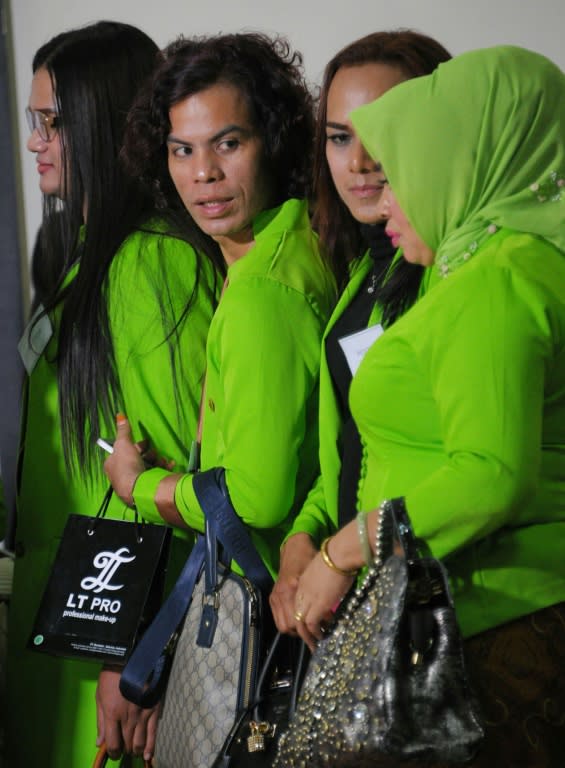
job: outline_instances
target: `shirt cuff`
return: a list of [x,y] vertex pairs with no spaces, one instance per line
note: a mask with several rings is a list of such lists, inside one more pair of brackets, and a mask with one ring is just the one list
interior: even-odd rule
[[204,516],[194,490],[191,474],[184,474],[179,480],[175,488],[175,495],[174,499],[176,508],[186,524],[193,530],[204,533]]
[[158,487],[163,478],[171,474],[168,470],[158,467],[156,467],[145,471],[140,474],[135,482],[132,494],[136,508],[140,516],[148,522],[165,524],[165,522],[161,515],[155,502],[155,498]]
[[307,518],[301,519],[299,516],[295,521],[293,526],[285,537],[281,546],[282,547],[287,540],[294,535],[300,533],[305,533],[309,535],[315,545],[319,547],[323,539],[330,534],[327,526],[322,526],[318,520],[311,518]]

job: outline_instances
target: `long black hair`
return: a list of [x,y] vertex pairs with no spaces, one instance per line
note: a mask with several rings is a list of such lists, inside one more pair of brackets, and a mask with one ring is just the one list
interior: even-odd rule
[[[315,207],[313,223],[339,284],[343,286],[347,279],[349,261],[360,256],[366,246],[361,229],[339,196],[334,184],[326,157],[326,130],[328,93],[336,73],[343,67],[352,67],[375,63],[384,64],[396,68],[408,79],[429,74],[442,62],[451,58],[449,52],[435,39],[411,30],[402,29],[371,33],[344,47],[330,60],[325,69],[319,96],[314,153],[314,185]],[[400,260],[386,282],[381,285],[375,298],[383,307],[383,322],[390,323],[415,300],[422,274],[422,267]]]
[[[144,229],[154,213],[154,203],[147,189],[127,173],[119,159],[128,110],[142,85],[153,72],[159,53],[156,44],[144,33],[131,25],[108,21],[102,21],[55,36],[38,50],[33,60],[33,72],[44,68],[50,76],[60,121],[59,134],[62,150],[63,185],[61,199],[44,195],[44,213],[40,237],[40,252],[50,268],[57,267],[57,273],[49,276],[47,294],[41,297],[46,312],[62,303],[60,324],[57,330],[57,369],[59,405],[64,453],[70,469],[78,467],[89,472],[92,465],[93,445],[102,421],[110,424],[119,404],[119,385],[107,307],[106,280],[112,260],[123,242],[134,230]],[[78,260],[78,268],[74,280],[64,281],[69,270]],[[193,226],[191,242],[198,248],[198,233]]]

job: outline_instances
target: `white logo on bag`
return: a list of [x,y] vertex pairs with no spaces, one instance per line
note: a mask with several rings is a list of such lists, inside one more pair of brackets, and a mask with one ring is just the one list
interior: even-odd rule
[[115,552],[108,551],[104,551],[97,554],[93,561],[93,565],[100,570],[100,574],[96,577],[91,576],[83,578],[81,582],[81,587],[85,590],[99,593],[104,590],[115,591],[123,588],[123,584],[118,585],[112,584],[110,582],[116,571],[122,564],[131,562],[135,560],[135,556],[126,557],[130,554],[128,547],[123,547]]

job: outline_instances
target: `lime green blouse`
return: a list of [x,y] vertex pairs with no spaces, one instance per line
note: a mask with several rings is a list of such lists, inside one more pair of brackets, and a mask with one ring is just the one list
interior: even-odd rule
[[[280,544],[318,472],[318,381],[321,337],[335,300],[335,280],[320,258],[317,238],[310,228],[306,202],[292,199],[275,209],[263,212],[254,222],[254,245],[243,258],[229,267],[228,283],[210,328],[207,350],[207,373],[200,468],[224,467],[231,500],[237,513],[249,527],[258,550],[271,573],[277,571]],[[157,468],[141,474],[134,488],[134,501],[145,518],[160,518],[153,500],[157,486],[167,472]],[[175,501],[180,514],[192,529],[203,530],[203,515],[193,490],[192,477],[185,474],[176,486]]]
[[426,540],[435,555],[445,559],[453,585],[456,610],[465,636],[473,634],[565,599],[565,259],[560,251],[542,239],[502,229],[481,247],[467,265],[438,283],[402,318],[376,341],[362,362],[351,386],[350,403],[364,443],[365,456],[359,490],[359,507],[372,510],[385,498],[404,496],[417,535]]

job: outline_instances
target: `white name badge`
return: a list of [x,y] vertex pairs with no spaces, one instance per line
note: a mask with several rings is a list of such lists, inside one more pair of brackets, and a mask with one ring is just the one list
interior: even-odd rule
[[377,324],[358,332],[343,337],[338,340],[343,351],[350,369],[354,376],[363,358],[368,350],[384,330],[381,324]]
[[44,309],[41,304],[34,314],[30,322],[26,328],[18,344],[18,350],[23,363],[29,376],[30,376],[38,361],[53,335],[53,328],[49,316],[45,314],[41,316],[39,320],[35,320]]

